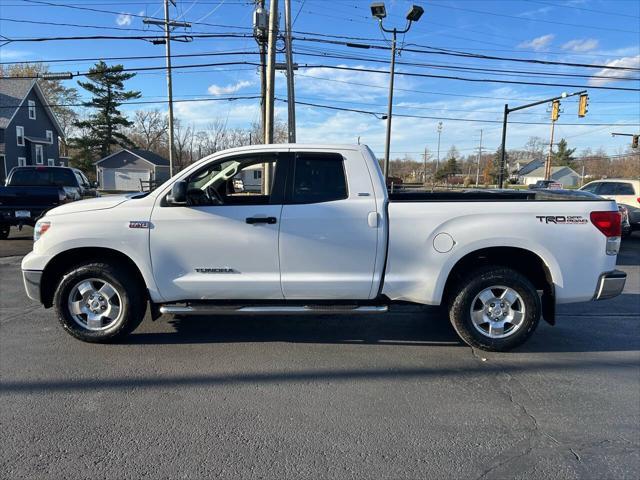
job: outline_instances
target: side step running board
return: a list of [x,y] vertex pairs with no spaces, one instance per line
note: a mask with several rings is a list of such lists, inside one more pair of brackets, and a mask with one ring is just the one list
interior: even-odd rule
[[160,312],[164,314],[185,315],[248,315],[271,314],[365,314],[385,313],[389,310],[387,305],[358,306],[356,305],[301,305],[297,306],[257,305],[171,305],[164,305],[160,307]]

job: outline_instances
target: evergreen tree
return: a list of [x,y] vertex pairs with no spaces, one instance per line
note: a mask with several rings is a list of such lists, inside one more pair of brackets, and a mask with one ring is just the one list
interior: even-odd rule
[[111,153],[112,146],[133,147],[133,143],[122,130],[134,124],[124,116],[119,109],[120,105],[128,100],[140,98],[140,91],[125,91],[124,82],[134,77],[135,73],[123,73],[123,65],[107,66],[105,62],[101,61],[91,68],[87,77],[88,81],[77,83],[83,88],[89,92],[92,96],[91,100],[82,104],[96,110],[85,120],[76,123],[76,127],[84,130],[84,135],[73,143],[83,152],[93,151],[103,157]]
[[564,138],[562,138],[557,145],[557,149],[553,156],[553,164],[559,166],[567,166],[571,168],[575,167],[574,159],[573,155],[576,150],[575,148],[572,149],[568,148],[568,144]]

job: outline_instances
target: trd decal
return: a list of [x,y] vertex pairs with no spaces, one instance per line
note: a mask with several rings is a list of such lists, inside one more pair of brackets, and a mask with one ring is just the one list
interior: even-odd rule
[[536,216],[540,223],[551,224],[587,224],[588,220],[581,216]]

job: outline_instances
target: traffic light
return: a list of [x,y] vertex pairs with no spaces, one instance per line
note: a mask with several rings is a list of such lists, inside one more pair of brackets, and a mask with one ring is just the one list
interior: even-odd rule
[[639,139],[640,135],[633,135],[632,138],[632,145],[631,143],[632,148],[638,148],[639,143]]
[[555,99],[552,103],[551,118],[552,121],[557,121],[559,117],[560,111],[560,101]]
[[588,94],[581,94],[579,98],[578,112],[578,116],[581,117],[585,117],[587,112],[588,102]]

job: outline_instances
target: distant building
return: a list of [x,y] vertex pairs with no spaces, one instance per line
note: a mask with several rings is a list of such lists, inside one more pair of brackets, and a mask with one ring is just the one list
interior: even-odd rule
[[31,165],[47,165],[52,166],[69,165],[60,160],[59,149],[59,138],[63,138],[63,131],[54,114],[48,105],[48,101],[35,79],[4,78],[0,80],[0,183],[3,183],[11,169],[18,166]]
[[170,177],[168,160],[148,150],[134,149],[122,149],[95,162],[96,170],[96,175],[100,190],[113,191],[140,191],[143,185],[147,185],[151,182],[157,184],[164,182]]
[[533,160],[526,163],[517,162],[516,167],[516,174],[519,179],[529,174],[533,171],[545,165],[545,161],[540,159],[536,159],[538,160]]
[[[553,168],[552,166],[550,179],[561,184],[565,187],[576,187],[579,183],[580,177],[572,168],[565,166],[558,166]],[[542,166],[523,176],[523,184],[526,185],[534,184],[540,180],[545,180],[545,168]]]

